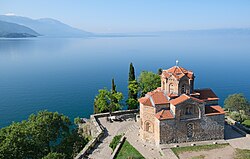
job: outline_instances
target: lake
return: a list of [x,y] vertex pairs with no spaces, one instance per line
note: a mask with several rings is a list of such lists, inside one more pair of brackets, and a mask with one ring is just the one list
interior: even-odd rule
[[242,92],[250,99],[250,84],[249,80],[250,74],[250,36],[199,36],[194,36],[149,37],[108,37],[86,38],[46,38],[46,37],[26,39],[0,39],[0,127],[7,126],[13,121],[20,121],[27,118],[31,113],[35,113],[40,110],[58,111],[68,116],[73,120],[76,116],[87,117],[93,112],[93,100],[99,89],[106,87],[110,88],[112,78],[114,77],[117,86],[117,90],[123,92],[127,97],[127,84],[129,63],[133,61],[137,77],[142,70],[145,70],[157,72],[158,68],[166,69],[173,66],[178,58],[180,62],[179,65],[187,69],[194,71],[196,77],[195,84],[195,88],[204,88],[211,87],[217,94],[220,98],[220,104],[223,104],[224,99],[230,94]]

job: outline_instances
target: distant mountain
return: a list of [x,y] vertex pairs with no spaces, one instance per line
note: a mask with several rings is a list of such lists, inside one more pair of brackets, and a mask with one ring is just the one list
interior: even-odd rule
[[92,33],[88,32],[75,28],[72,27],[57,20],[52,19],[48,18],[38,19],[37,20],[25,17],[17,16],[12,16],[0,15],[0,20],[13,23],[16,23],[20,25],[23,25],[30,28],[34,30],[40,34],[44,36],[63,37],[81,37],[94,35]]
[[20,25],[18,24],[12,23],[1,21],[0,22],[0,37],[11,38],[17,38],[30,37],[34,37],[39,36],[39,34],[33,30],[25,26]]

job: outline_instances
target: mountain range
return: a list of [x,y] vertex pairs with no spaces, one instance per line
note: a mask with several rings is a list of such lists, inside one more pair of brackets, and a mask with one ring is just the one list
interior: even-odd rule
[[143,32],[127,33],[102,33],[96,34],[79,29],[72,27],[57,20],[49,18],[33,19],[27,17],[17,16],[0,15],[0,37],[34,37],[38,36],[59,37],[87,37],[91,36],[100,37],[124,37],[147,36],[180,36],[178,35],[185,36],[198,36],[217,35],[221,36],[232,35],[244,35],[250,36],[250,28],[228,28],[214,29],[192,30],[168,31]]
[[25,26],[13,23],[11,23],[3,21],[0,20],[0,37],[10,38],[15,37],[13,38],[24,37],[35,37],[40,35],[40,34],[33,30]]
[[[91,36],[94,34],[92,33],[75,28],[61,22],[57,20],[49,18],[35,19],[19,16],[14,16],[0,15],[0,21],[2,21],[10,23],[24,26],[31,29],[38,33],[38,34],[43,36],[58,37],[82,37]],[[13,33],[17,32],[15,31],[17,30],[13,30]],[[26,33],[25,31],[27,30],[24,30],[25,34]],[[35,36],[38,36],[36,33]],[[0,31],[1,33],[1,29]]]

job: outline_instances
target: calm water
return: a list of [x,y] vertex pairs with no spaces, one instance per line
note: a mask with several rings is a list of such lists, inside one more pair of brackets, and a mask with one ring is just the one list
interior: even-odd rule
[[27,118],[29,114],[45,109],[52,111],[57,111],[73,118],[78,116],[83,117],[88,117],[93,111],[93,100],[99,89],[106,87],[110,87],[111,77],[115,78],[118,90],[127,95],[127,80],[129,63],[133,61],[136,71],[137,76],[141,70],[148,70],[156,72],[158,68],[168,68],[174,65],[176,59],[179,59],[180,65],[195,72],[196,78],[195,84],[196,88],[209,87],[213,88],[221,99],[221,105],[227,95],[238,92],[242,92],[250,99],[250,85],[249,81],[250,73],[250,37],[235,37],[231,36],[223,37],[217,37],[213,36],[207,37],[179,37],[133,37],[111,38],[92,38],[84,39],[78,38],[74,39],[50,38],[18,39],[0,39],[0,127],[6,126],[13,121],[20,121]]

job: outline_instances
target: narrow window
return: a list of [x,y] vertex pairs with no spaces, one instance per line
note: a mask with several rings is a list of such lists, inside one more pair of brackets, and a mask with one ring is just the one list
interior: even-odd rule
[[171,84],[169,86],[169,91],[170,93],[174,93],[174,86],[175,85]]
[[193,110],[192,107],[188,106],[187,108],[186,106],[185,115],[189,115],[193,114]]
[[186,86],[184,85],[182,85],[181,90],[181,94],[187,93],[186,92]]
[[145,131],[149,132],[153,132],[153,126],[150,122],[146,122],[145,125]]
[[187,136],[188,138],[193,137],[193,127],[194,127],[193,123],[189,123],[188,125],[187,123]]

